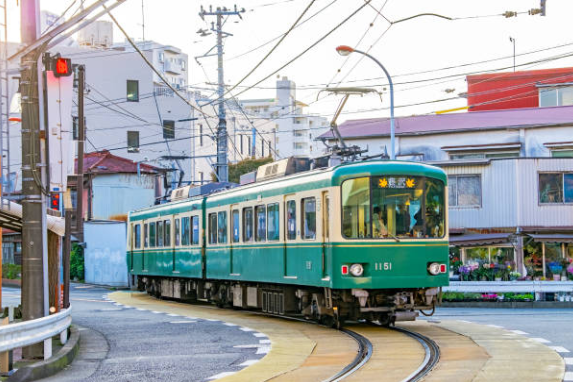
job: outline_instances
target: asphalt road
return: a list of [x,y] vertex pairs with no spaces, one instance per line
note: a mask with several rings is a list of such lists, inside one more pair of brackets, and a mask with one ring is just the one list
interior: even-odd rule
[[[260,338],[254,336],[252,332],[244,332],[236,326],[228,326],[221,322],[170,316],[163,313],[148,311],[142,311],[118,305],[105,300],[105,295],[111,291],[102,288],[77,284],[73,285],[70,296],[73,309],[73,324],[90,329],[97,351],[74,362],[69,370],[65,370],[49,380],[61,382],[68,381],[206,381],[221,373],[237,371],[263,357],[265,354],[257,354]],[[3,288],[3,305],[18,304],[20,291],[13,288]]]
[[573,381],[573,309],[494,309],[472,308],[438,308],[435,315],[431,317],[425,317],[421,319],[463,320],[481,324],[499,326],[534,339],[556,350],[566,361],[566,381]]

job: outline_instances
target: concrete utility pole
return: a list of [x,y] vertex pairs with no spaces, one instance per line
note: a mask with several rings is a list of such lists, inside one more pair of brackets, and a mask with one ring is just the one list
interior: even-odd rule
[[234,10],[230,10],[225,7],[221,8],[218,6],[214,12],[211,5],[208,12],[202,6],[199,15],[203,20],[205,16],[217,16],[216,29],[213,22],[211,30],[217,33],[218,78],[218,90],[219,122],[217,130],[217,159],[216,168],[217,176],[220,182],[228,182],[227,136],[226,119],[224,96],[225,90],[223,66],[223,35],[228,36],[232,35],[222,30],[224,16],[238,16],[242,18],[240,14],[245,11],[244,9],[238,10],[235,4]]
[[[35,49],[21,57],[21,68],[22,144],[22,190],[24,198],[22,202],[23,207],[22,230],[22,310],[23,320],[32,320],[48,315],[46,291],[47,276],[45,272],[47,263],[46,200],[44,185],[47,164],[42,156],[46,143],[45,137],[46,133],[40,126],[40,94],[39,87],[42,83],[40,74],[43,68],[37,66],[42,53],[39,49]],[[23,44],[32,44],[39,36],[39,0],[23,0],[21,4],[21,36]],[[24,349],[24,358],[38,358],[43,356],[43,344],[35,344]]]
[[84,227],[83,220],[84,216],[83,212],[84,174],[84,165],[85,129],[84,101],[85,83],[85,65],[78,65],[77,75],[78,73],[78,144],[77,148],[78,152],[77,174],[76,179],[77,186],[76,213],[76,225],[75,234],[82,243],[84,240]]

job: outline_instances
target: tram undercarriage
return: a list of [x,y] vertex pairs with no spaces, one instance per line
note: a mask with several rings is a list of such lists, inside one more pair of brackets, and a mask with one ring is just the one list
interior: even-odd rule
[[167,278],[134,276],[136,288],[158,298],[174,299],[189,302],[200,301],[214,303],[220,307],[260,310],[265,313],[281,315],[301,315],[329,326],[341,327],[344,321],[361,319],[387,326],[399,321],[414,321],[418,315],[418,311],[425,315],[432,315],[437,304],[440,292],[438,288],[396,290],[336,289],[277,284],[236,282],[223,280],[208,280]]

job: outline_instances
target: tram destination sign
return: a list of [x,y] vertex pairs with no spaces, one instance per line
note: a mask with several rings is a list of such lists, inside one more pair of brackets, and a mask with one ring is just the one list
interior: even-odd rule
[[410,189],[416,187],[416,181],[414,178],[406,177],[383,177],[379,179],[378,184],[379,188],[405,189]]

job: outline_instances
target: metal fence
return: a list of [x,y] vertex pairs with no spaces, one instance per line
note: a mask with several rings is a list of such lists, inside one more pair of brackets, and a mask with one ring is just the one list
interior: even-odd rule
[[72,321],[71,312],[71,307],[55,314],[37,319],[3,326],[0,326],[0,352],[3,352],[39,343],[44,341],[44,359],[51,357],[51,341],[45,341],[60,333],[63,344],[67,341],[67,330]]

